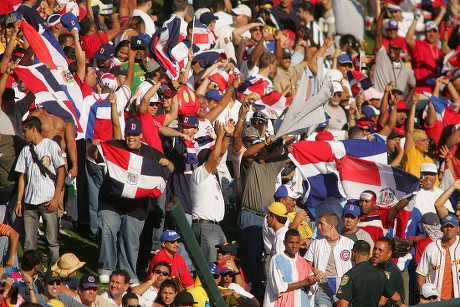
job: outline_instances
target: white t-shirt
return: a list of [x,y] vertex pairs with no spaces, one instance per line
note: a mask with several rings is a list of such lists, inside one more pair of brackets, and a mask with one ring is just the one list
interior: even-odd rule
[[220,222],[224,218],[225,210],[225,206],[220,184],[216,176],[208,172],[205,167],[206,163],[196,168],[192,176],[190,182],[190,196],[193,207],[192,214],[192,219],[199,219],[208,220],[216,222]]
[[214,32],[217,33],[216,31],[220,28],[225,25],[229,25],[233,23],[233,16],[225,12],[220,11],[214,13],[214,16],[218,17],[218,21],[217,19],[214,28]]

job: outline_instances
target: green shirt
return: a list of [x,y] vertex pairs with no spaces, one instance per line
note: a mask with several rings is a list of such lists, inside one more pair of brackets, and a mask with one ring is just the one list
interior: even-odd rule
[[[138,63],[134,63],[134,74],[133,81],[131,87],[131,92],[134,93],[135,93],[137,88],[140,84],[141,82],[145,80],[145,72],[142,68]],[[121,67],[125,69],[126,71],[128,68],[128,62],[125,62],[121,64]]]
[[394,295],[395,291],[385,276],[383,272],[371,265],[367,260],[358,264],[351,269],[342,277],[339,289],[337,291],[337,296],[339,299],[343,299],[351,303],[353,307],[373,307],[377,306],[382,295],[388,298]]

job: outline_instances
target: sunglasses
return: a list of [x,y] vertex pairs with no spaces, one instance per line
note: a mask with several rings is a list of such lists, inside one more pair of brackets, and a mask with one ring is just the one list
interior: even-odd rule
[[439,32],[435,29],[431,29],[433,30],[426,31],[427,33],[432,32],[436,33]]
[[46,283],[49,285],[56,285],[60,286],[61,284],[61,282],[59,281],[54,281]]
[[150,102],[150,106],[159,106],[160,104],[160,102]]
[[341,97],[342,96],[342,92],[338,92],[334,93],[334,96]]
[[141,305],[128,305],[125,307],[141,307]]
[[221,276],[224,277],[231,276],[229,277],[234,277],[234,273],[232,272],[225,272],[227,273],[222,273]]
[[438,298],[439,297],[435,295],[431,295],[433,296],[430,296],[426,298],[422,296],[422,298],[424,298],[426,300],[437,300]]
[[213,274],[214,279],[218,279],[220,276],[220,274]]
[[156,269],[157,270],[152,271],[156,274],[162,274],[164,276],[169,276],[169,272],[164,271]]
[[[176,243],[180,243],[182,241],[179,239],[172,241],[167,241],[167,242],[172,244]],[[193,128],[192,126],[191,128]]]
[[256,29],[252,29],[251,32],[262,32],[262,28],[254,28]]

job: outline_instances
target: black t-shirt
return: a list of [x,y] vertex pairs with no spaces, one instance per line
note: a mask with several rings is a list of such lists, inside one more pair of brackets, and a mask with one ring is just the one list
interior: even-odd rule
[[[145,220],[152,209],[152,205],[156,205],[156,199],[152,199],[147,197],[143,198],[131,199],[113,196],[108,193],[110,182],[108,176],[106,176],[101,186],[99,196],[99,210],[110,210],[116,212],[121,215],[125,215],[126,214],[140,220]],[[115,140],[111,141],[107,141],[107,144],[118,147],[152,160],[157,161],[165,157],[161,152],[147,145],[142,143],[140,149],[131,150],[126,145],[125,140]],[[159,166],[162,171],[163,177],[166,181],[169,174],[167,168]]]
[[337,292],[337,296],[339,299],[343,299],[349,302],[354,306],[358,306],[362,307],[369,306],[377,306],[382,295],[388,298],[394,295],[395,291],[387,279],[382,271],[372,266],[367,260],[358,264],[343,275],[340,286]]

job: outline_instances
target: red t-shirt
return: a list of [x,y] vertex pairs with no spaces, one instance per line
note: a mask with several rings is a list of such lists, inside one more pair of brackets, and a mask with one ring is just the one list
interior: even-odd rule
[[405,135],[405,126],[403,125],[399,127],[395,126],[394,128],[394,131],[400,135],[406,136]]
[[415,245],[415,263],[417,264],[420,262],[423,252],[429,243],[433,242],[431,238],[429,237],[425,237],[425,238],[418,241]]
[[[80,88],[82,92],[82,97],[84,98],[92,94],[94,91],[90,86],[86,84],[85,80],[82,81],[77,74],[74,74],[74,78],[76,82]],[[86,77],[85,78],[86,80]]]
[[103,32],[100,32],[102,33],[87,36],[83,36],[81,39],[81,46],[85,54],[86,59],[90,59],[94,58],[94,53],[98,51],[102,45],[108,43],[109,39],[107,33]]
[[437,145],[439,141],[443,130],[446,125],[440,121],[438,120],[436,120],[434,124],[431,126],[427,126],[424,122],[424,127],[428,137],[433,139]]
[[188,269],[183,258],[179,254],[175,253],[172,259],[167,255],[163,248],[154,256],[151,262],[147,275],[148,276],[151,274],[154,266],[157,262],[164,261],[171,265],[171,277],[173,278],[179,276],[182,284],[184,288],[187,288],[194,285],[194,282]]
[[158,132],[159,128],[163,127],[166,118],[166,114],[158,115],[153,117],[148,110],[143,114],[138,111],[138,116],[142,126],[143,134],[141,141],[145,142],[152,147],[163,153],[162,142]]
[[420,92],[426,91],[430,93],[432,92],[432,87],[425,82],[429,79],[433,79],[437,77],[437,63],[443,59],[443,54],[438,46],[431,46],[427,41],[423,40],[416,40],[415,47],[411,50],[412,62],[412,66],[415,75],[417,92],[422,93]]
[[358,227],[369,233],[375,243],[378,238],[385,236],[384,230],[390,228],[393,224],[394,221],[387,221],[387,217],[388,215],[389,209],[375,209],[373,212],[367,215],[361,215],[359,224],[358,222]]

